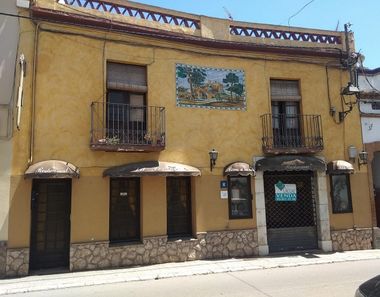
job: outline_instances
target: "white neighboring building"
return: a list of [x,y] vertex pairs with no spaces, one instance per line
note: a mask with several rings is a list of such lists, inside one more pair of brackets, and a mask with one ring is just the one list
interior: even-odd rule
[[[372,207],[373,227],[380,227],[380,67],[372,70],[368,69],[359,69],[359,75],[358,79],[360,92],[359,101],[359,107],[361,118],[363,141],[365,149],[368,153],[368,161],[369,179],[370,187],[372,183],[373,192]],[[374,237],[375,239],[375,247],[380,248],[380,233],[379,228]]]
[[377,68],[373,70],[364,69],[359,71],[359,87],[361,92],[360,97],[359,106],[361,114],[361,118],[363,133],[363,143],[372,143],[380,140],[380,72],[380,68]]
[[[16,5],[16,0],[0,0],[0,12],[3,13],[0,17],[0,90],[0,181],[0,262],[5,260],[5,245],[8,239],[8,217],[10,190],[10,172],[12,156],[12,143],[11,139],[12,133],[13,112],[15,97],[15,75],[17,59],[17,54],[19,35],[19,18],[11,15],[18,15],[18,9]],[[0,267],[3,267],[0,263]]]

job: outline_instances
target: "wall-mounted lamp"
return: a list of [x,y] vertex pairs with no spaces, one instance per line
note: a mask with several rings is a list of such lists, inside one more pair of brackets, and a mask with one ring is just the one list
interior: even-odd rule
[[346,87],[342,89],[341,94],[342,95],[358,95],[360,92],[359,88],[355,86],[352,82],[348,82],[347,86]]
[[215,150],[215,149],[211,149],[213,150],[209,151],[210,163],[210,170],[211,172],[216,163],[216,161],[218,157],[218,151]]
[[348,154],[349,160],[351,163],[355,163],[355,162],[357,155],[357,148],[355,146],[351,145],[348,148]]
[[348,148],[348,156],[351,163],[355,163],[357,156],[358,158],[358,165],[359,171],[361,165],[364,165],[368,163],[368,152],[367,152],[363,150],[362,151],[358,153],[356,147],[352,145],[351,144]]
[[360,165],[364,165],[368,163],[368,152],[367,152],[363,150],[359,153],[358,163],[359,169],[360,171]]

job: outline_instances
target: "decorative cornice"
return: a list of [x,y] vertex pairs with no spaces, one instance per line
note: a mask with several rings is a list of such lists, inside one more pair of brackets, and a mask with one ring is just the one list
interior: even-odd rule
[[254,43],[219,40],[195,36],[168,31],[146,26],[141,26],[107,19],[94,16],[78,14],[32,6],[31,13],[33,19],[72,25],[81,26],[103,30],[111,31],[161,39],[217,49],[261,52],[286,55],[337,58],[341,58],[342,54],[340,49],[334,48],[327,49],[325,48],[301,47],[280,46]]

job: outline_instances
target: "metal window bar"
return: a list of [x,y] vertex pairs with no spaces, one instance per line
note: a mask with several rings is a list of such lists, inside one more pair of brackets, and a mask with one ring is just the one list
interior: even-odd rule
[[[264,175],[264,184],[265,198],[267,226],[269,228],[280,228],[317,226],[316,210],[315,193],[313,187],[313,173],[308,171],[298,172],[285,172],[266,172]],[[297,197],[296,201],[279,202],[275,200],[275,185],[279,180],[285,184],[296,184],[297,192]]]
[[262,138],[263,149],[289,149],[298,148],[315,150],[319,151],[323,149],[323,142],[321,118],[321,115],[277,114],[266,114],[261,116],[263,133]]

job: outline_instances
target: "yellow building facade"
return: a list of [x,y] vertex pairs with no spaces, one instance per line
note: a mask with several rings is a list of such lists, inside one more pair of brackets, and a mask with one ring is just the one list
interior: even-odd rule
[[27,65],[23,94],[20,130],[14,131],[8,221],[8,239],[4,248],[3,271],[5,275],[24,275],[40,269],[60,268],[72,271],[212,258],[258,256],[281,251],[308,250],[336,251],[371,248],[373,234],[370,199],[366,165],[358,165],[357,158],[349,160],[348,147],[362,149],[359,114],[356,106],[348,113],[347,103],[355,101],[353,96],[340,94],[349,81],[349,72],[343,62],[349,45],[353,51],[351,33],[262,25],[210,18],[133,3],[113,0],[111,4],[85,5],[85,1],[35,0],[29,10],[19,12],[31,19],[21,19],[19,53],[25,54]]

